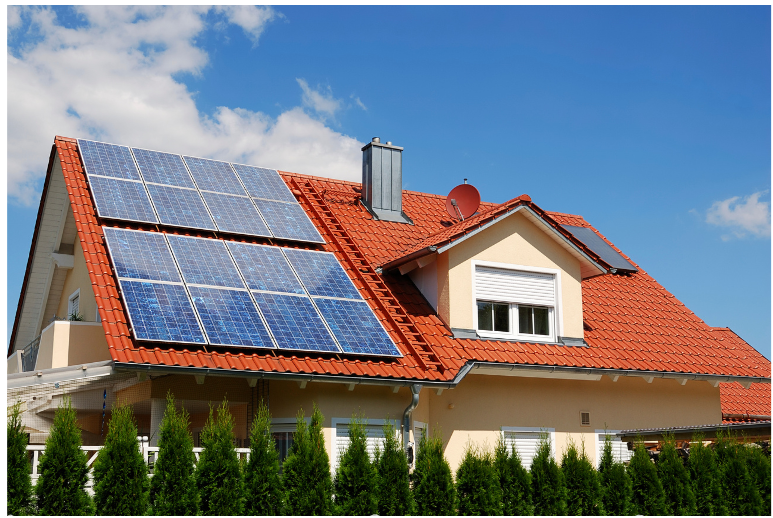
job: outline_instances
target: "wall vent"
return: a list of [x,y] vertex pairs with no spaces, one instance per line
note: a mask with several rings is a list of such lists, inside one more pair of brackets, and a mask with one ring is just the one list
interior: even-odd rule
[[581,422],[581,426],[590,426],[590,413],[588,412],[580,412]]

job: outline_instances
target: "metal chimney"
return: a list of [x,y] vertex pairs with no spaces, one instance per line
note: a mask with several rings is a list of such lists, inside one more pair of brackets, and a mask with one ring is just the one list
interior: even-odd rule
[[374,137],[371,142],[362,148],[363,154],[362,185],[362,202],[375,218],[382,220],[405,223],[413,223],[402,211],[402,147],[395,146],[390,142],[382,143],[379,137]]

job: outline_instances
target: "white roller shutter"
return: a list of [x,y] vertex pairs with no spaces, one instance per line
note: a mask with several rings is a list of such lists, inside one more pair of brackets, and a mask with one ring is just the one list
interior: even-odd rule
[[511,302],[555,307],[555,281],[553,275],[479,266],[476,266],[476,299],[481,300],[486,300],[502,302]]
[[[375,460],[375,452],[377,446],[383,450],[384,436],[382,425],[365,425],[365,430],[367,439],[366,448],[371,461]],[[336,425],[336,443],[335,461],[336,468],[339,463],[342,455],[349,446],[349,430],[348,423],[340,423]]]
[[[625,463],[629,462],[633,455],[633,451],[628,450],[627,442],[623,442],[620,438],[615,435],[610,434],[609,433],[612,445],[612,453],[614,461]],[[599,432],[598,436],[597,447],[597,468],[600,464],[605,444],[605,434]]]
[[540,440],[540,431],[528,432],[522,432],[504,431],[505,447],[509,450],[514,446],[520,457],[522,465],[526,470],[530,469],[533,459],[536,455]]

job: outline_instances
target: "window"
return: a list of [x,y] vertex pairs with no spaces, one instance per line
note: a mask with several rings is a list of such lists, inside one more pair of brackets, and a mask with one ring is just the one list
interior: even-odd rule
[[520,457],[522,465],[525,469],[529,470],[540,443],[541,435],[547,433],[550,441],[551,449],[551,454],[555,456],[555,430],[552,428],[548,429],[509,427],[503,427],[502,430],[505,446],[509,452],[514,446]]
[[628,449],[628,444],[615,435],[620,431],[604,430],[596,430],[597,434],[597,467],[599,466],[603,453],[605,442],[605,437],[609,434],[612,445],[612,451],[613,459],[618,462],[628,463],[633,456],[633,452]]
[[557,303],[557,278],[558,272],[550,273],[545,269],[538,271],[493,267],[475,264],[475,325],[479,335],[492,338],[508,338],[538,341],[556,341]]
[[68,312],[66,316],[67,319],[70,320],[72,315],[79,315],[79,298],[80,290],[78,289],[69,297],[68,302]]
[[[334,451],[331,460],[331,469],[335,473],[341,456],[349,445],[349,423],[350,419],[343,419],[333,418],[332,423],[335,434],[334,441]],[[384,438],[383,427],[385,420],[377,419],[370,419],[364,426],[367,439],[366,449],[372,462],[375,457],[375,452],[377,447],[383,449]],[[395,432],[399,439],[400,430],[399,423],[393,422],[395,428]]]
[[[289,453],[293,443],[294,433],[296,429],[296,419],[292,418],[273,418],[271,425],[271,433],[274,440],[276,449],[279,455],[280,471],[281,472],[283,464]],[[305,418],[307,428],[310,424],[310,418]]]

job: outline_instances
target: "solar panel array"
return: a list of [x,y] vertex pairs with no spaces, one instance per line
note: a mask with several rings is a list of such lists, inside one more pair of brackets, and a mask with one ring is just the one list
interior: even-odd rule
[[143,222],[245,235],[251,235],[317,243],[325,242],[276,170],[192,157],[78,139],[78,143],[99,216],[103,218]]
[[332,253],[234,242],[221,240],[103,227],[107,244],[127,307],[134,334],[138,340],[164,341],[247,347],[384,356],[402,356],[391,338]]
[[627,260],[595,233],[591,228],[567,225],[561,225],[564,229],[572,233],[577,239],[581,241],[613,268],[626,271],[637,272],[638,270]]

